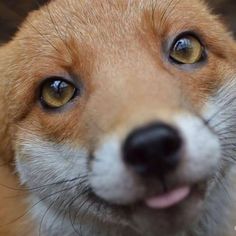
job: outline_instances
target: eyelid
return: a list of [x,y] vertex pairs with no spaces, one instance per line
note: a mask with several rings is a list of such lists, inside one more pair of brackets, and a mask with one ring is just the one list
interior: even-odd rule
[[166,36],[163,41],[162,46],[164,50],[164,54],[166,55],[171,49],[175,42],[179,39],[185,36],[190,36],[194,37],[199,40],[199,41],[204,48],[207,49],[207,46],[204,39],[201,35],[201,34],[195,31],[190,30],[186,30],[186,31],[177,32],[177,33],[170,35]]
[[71,84],[76,85],[76,83],[72,78],[72,77],[66,74],[55,74],[53,75],[45,76],[44,79],[42,79],[39,85],[40,88],[44,83],[55,80],[57,77],[59,81],[60,80],[61,80]]
[[82,91],[84,87],[81,79],[80,76],[79,76],[75,74],[71,74],[66,72],[61,72],[63,73],[57,73],[46,76],[42,79],[38,85],[38,95],[39,93],[40,95],[43,84],[47,81],[50,81],[50,79],[55,80],[53,79],[57,78],[66,82],[67,83],[69,83],[76,87],[80,92]]
[[171,50],[172,46],[175,45],[176,42],[182,38],[187,37],[192,37],[198,40],[201,45],[201,46],[205,48],[205,44],[201,36],[193,31],[185,31],[181,33],[176,35],[177,36],[173,37],[172,41],[171,39],[169,46],[170,44],[169,50]]

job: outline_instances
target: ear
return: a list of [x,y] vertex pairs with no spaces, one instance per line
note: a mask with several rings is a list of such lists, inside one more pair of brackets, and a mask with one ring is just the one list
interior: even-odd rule
[[11,61],[13,61],[9,53],[8,53],[11,46],[12,45],[8,44],[1,47],[0,48],[0,163],[4,162],[4,163],[12,160],[14,155],[13,152],[12,145],[12,141],[10,129],[10,122],[8,114],[8,98],[7,85],[9,82],[11,74],[9,71],[11,67]]

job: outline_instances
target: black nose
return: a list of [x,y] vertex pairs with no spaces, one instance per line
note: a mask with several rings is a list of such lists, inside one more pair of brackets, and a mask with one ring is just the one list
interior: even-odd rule
[[140,174],[156,175],[161,176],[165,175],[168,172],[174,170],[177,166],[179,162],[180,156],[180,151],[182,144],[182,140],[178,131],[174,128],[166,124],[162,123],[155,123],[149,125],[145,127],[140,128],[132,132],[127,138],[123,146],[123,153],[125,162],[132,167]]

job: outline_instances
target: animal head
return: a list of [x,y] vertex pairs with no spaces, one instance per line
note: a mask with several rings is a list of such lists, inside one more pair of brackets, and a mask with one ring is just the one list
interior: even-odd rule
[[224,175],[229,169],[229,161],[234,149],[229,140],[233,137],[234,120],[232,115],[234,99],[232,82],[235,74],[235,62],[231,59],[235,56],[233,40],[216,17],[211,15],[204,4],[198,1],[176,0],[90,1],[54,0],[48,5],[30,15],[12,41],[1,48],[1,115],[2,124],[1,137],[5,137],[0,151],[5,158],[13,158],[22,183],[32,190],[32,195],[42,200],[43,204],[56,211],[61,211],[73,216],[74,222],[83,222],[89,219],[131,229],[142,235],[174,235],[179,232],[186,231],[203,213],[208,203],[221,196],[222,187],[217,180],[220,174]]

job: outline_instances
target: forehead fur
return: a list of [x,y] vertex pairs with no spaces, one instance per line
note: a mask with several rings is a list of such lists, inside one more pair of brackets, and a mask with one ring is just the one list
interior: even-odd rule
[[[26,44],[29,39],[33,47],[34,39],[43,42],[49,46],[49,41],[59,40],[72,38],[91,46],[92,48],[96,43],[96,49],[111,46],[111,47],[122,41],[128,41],[143,31],[151,31],[160,39],[169,35],[167,34],[175,34],[183,30],[188,30],[199,31],[204,34],[210,39],[214,39],[217,35],[223,43],[222,33],[225,33],[215,16],[211,15],[205,5],[201,1],[173,0],[122,0],[114,1],[102,0],[94,1],[90,0],[86,1],[66,0],[55,0],[36,12],[32,13],[24,25],[22,31],[34,33],[34,38],[23,38]],[[207,28],[207,32],[203,31]]]

